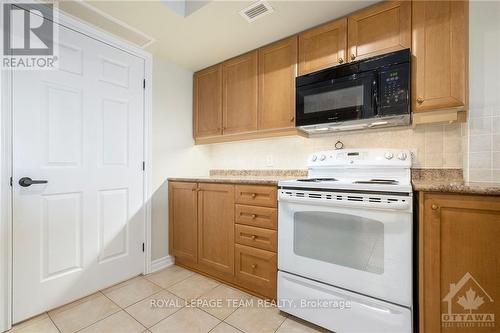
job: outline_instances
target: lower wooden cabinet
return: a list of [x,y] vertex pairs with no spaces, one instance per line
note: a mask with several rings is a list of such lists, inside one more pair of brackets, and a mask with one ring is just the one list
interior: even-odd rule
[[171,182],[169,184],[169,252],[177,258],[183,261],[185,264],[190,265],[197,263],[198,248],[197,231],[198,226],[197,213],[197,183]]
[[500,197],[430,193],[419,194],[420,213],[419,230],[419,292],[420,333],[446,333],[498,332],[498,319],[500,315],[500,242]]
[[198,267],[205,272],[216,276],[220,278],[231,278],[234,274],[234,186],[223,184],[198,184]]
[[[169,182],[169,251],[175,258],[177,264],[193,269],[251,293],[272,299],[276,298],[277,259],[276,255],[277,239],[276,223],[277,215],[275,186],[265,186],[222,184],[179,182]],[[250,204],[263,204],[268,207],[256,206]],[[242,205],[235,202],[250,203]],[[256,193],[253,199],[251,193]]]
[[277,266],[277,257],[276,253],[247,246],[236,244],[235,249],[236,275],[236,282],[244,286],[249,289],[258,290],[260,294],[269,298],[275,298],[276,293],[277,273],[276,264]]

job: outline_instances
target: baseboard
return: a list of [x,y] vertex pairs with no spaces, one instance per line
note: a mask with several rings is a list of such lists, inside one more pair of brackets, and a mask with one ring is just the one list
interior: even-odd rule
[[151,273],[155,272],[172,265],[174,264],[174,257],[170,256],[166,256],[152,261],[151,264]]

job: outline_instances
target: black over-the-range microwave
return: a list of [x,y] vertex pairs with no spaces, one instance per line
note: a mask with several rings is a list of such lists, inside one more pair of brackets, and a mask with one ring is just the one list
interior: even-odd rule
[[337,66],[302,76],[296,77],[296,125],[299,129],[308,133],[320,133],[344,130],[351,130],[402,125],[409,125],[411,120],[410,111],[410,49],[406,49]]

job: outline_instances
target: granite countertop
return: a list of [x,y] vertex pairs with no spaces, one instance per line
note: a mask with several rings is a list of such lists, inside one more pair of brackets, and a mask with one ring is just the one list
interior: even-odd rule
[[412,184],[414,191],[468,194],[495,195],[500,195],[500,183],[465,182],[463,178],[463,173],[461,169],[414,169],[412,172]]
[[[412,169],[412,184],[414,191],[451,193],[492,195],[500,195],[500,183],[494,183],[464,182],[463,177],[462,169]],[[167,180],[174,181],[214,183],[250,184],[259,185],[277,185],[279,180],[293,179],[307,177],[307,170],[210,170],[210,176],[192,177],[172,177]]]
[[215,183],[253,184],[256,185],[277,185],[280,180],[294,179],[302,177],[307,177],[307,170],[210,170],[210,176],[192,177],[171,177],[167,179],[170,181],[181,181],[192,182]]

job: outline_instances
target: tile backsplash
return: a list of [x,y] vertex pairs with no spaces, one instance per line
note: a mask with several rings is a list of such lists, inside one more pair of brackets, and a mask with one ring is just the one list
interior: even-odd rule
[[469,67],[470,105],[466,139],[463,145],[468,153],[464,162],[465,178],[471,181],[500,182],[500,79],[500,67],[498,61],[500,54],[500,5],[498,1],[487,2],[483,1],[476,2],[472,1],[470,5],[470,22],[469,29],[470,39]]
[[334,135],[327,135],[310,138],[304,138],[298,136],[216,144],[210,145],[209,152],[211,167],[215,169],[305,169],[308,156],[314,152],[322,150],[332,150],[338,139],[344,143],[344,148],[392,148],[411,149],[413,156],[413,167],[418,168],[462,168],[463,159],[462,140],[462,125],[456,124],[438,125],[421,125],[415,128],[399,127],[375,130],[344,132]]

